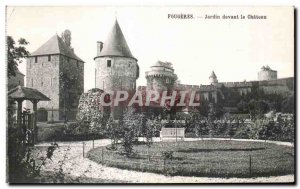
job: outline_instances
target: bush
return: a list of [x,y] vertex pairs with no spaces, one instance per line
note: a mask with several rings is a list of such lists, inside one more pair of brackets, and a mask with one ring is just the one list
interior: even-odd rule
[[163,151],[162,154],[164,160],[171,159],[173,159],[173,151]]
[[77,123],[70,123],[58,125],[57,126],[41,127],[38,128],[38,141],[42,142],[43,141],[47,141],[51,142],[58,141],[75,141],[90,140],[101,139],[105,137],[105,135],[101,133],[91,132],[90,132],[87,124],[85,123],[79,123],[75,122]]

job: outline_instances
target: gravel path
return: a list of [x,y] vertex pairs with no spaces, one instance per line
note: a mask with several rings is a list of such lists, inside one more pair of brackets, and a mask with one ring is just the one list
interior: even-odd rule
[[[112,167],[108,167],[104,165],[98,164],[88,159],[83,157],[83,146],[82,142],[58,142],[59,149],[55,151],[51,161],[48,161],[45,167],[44,166],[42,172],[53,171],[58,170],[60,165],[63,159],[65,163],[62,167],[65,173],[73,177],[86,178],[83,180],[88,180],[95,179],[91,182],[97,182],[96,178],[97,179],[110,181],[113,180],[113,182],[132,183],[250,183],[254,183],[287,182],[294,182],[294,175],[277,176],[271,177],[247,178],[222,178],[200,177],[172,176],[166,176],[159,174],[152,173],[140,172],[129,170],[124,170]],[[110,144],[110,140],[104,139],[102,140],[97,140],[93,143],[95,147],[104,146]],[[92,141],[87,141],[85,147],[85,152],[89,151],[92,147]],[[290,143],[280,142],[273,142],[282,145],[291,145]],[[36,146],[48,146],[50,143],[43,143]],[[185,141],[192,141],[197,139],[185,139]],[[218,140],[224,140],[222,139],[215,139]]]

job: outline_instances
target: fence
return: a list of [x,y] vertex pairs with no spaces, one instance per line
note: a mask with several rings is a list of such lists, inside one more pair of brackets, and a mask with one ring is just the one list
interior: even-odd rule
[[[83,151],[82,155],[94,161],[108,166],[145,172],[143,171],[158,173],[166,175],[198,176],[215,177],[247,177],[266,176],[288,174],[286,173],[293,174],[294,170],[294,156],[287,155],[262,157],[255,155],[249,155],[228,159],[221,157],[210,159],[204,157],[196,161],[190,162],[183,157],[178,157],[178,154],[172,158],[164,158],[164,156],[160,154],[136,154],[132,157],[128,158],[125,154],[105,149],[104,147],[100,148],[102,150],[96,149],[97,153],[93,153],[94,149],[87,153],[85,145],[83,143]],[[276,162],[281,162],[277,166]],[[95,147],[94,143],[91,149]]]
[[[208,153],[215,153],[215,151],[207,150],[202,154],[197,152],[190,156],[186,156],[186,152],[175,150],[171,158],[166,158],[160,151],[154,152],[149,152],[137,153],[129,158],[124,154],[120,154],[119,152],[106,149],[106,145],[110,144],[111,140],[106,139],[104,140],[94,140],[82,142],[64,142],[59,144],[61,156],[65,153],[65,148],[71,148],[67,155],[69,160],[76,158],[88,158],[100,164],[103,164],[108,166],[131,170],[151,172],[167,175],[198,176],[211,177],[247,177],[270,176],[292,174],[294,174],[294,155],[292,151],[284,150],[285,152],[277,155],[276,153],[264,154],[257,154],[256,151],[248,152],[245,156],[245,151],[241,152],[234,150],[226,150],[230,153],[234,153],[237,154],[229,158],[225,156],[209,156]],[[266,144],[263,141],[262,144]]]

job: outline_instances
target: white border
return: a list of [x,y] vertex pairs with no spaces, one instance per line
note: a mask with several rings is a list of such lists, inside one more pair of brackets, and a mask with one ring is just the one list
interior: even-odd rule
[[[56,5],[61,6],[71,6],[92,5],[105,6],[103,5],[120,6],[184,6],[200,6],[209,5],[211,6],[216,5],[220,6],[224,5],[229,6],[236,6],[240,5],[247,6],[271,6],[294,5],[298,10],[298,15],[297,24],[299,27],[299,13],[300,1],[298,0],[252,0],[225,0],[201,0],[192,0],[188,1],[180,0],[153,0],[149,1],[129,0],[124,0],[120,1],[116,0],[56,0],[47,1],[33,0],[28,0],[25,2],[21,0],[2,0],[0,3],[0,12],[1,14],[0,19],[1,25],[0,30],[1,34],[0,41],[0,51],[1,53],[0,60],[2,67],[0,70],[0,116],[0,121],[1,129],[0,136],[1,140],[0,161],[1,162],[0,173],[1,178],[0,185],[1,188],[6,188],[11,187],[6,182],[6,78],[5,59],[5,6],[8,5],[43,6],[52,6]],[[157,188],[166,187],[164,186],[150,186]],[[102,187],[118,187],[116,186],[99,186]],[[252,187],[250,185],[245,185],[241,187]],[[263,186],[254,186],[260,188],[267,187],[262,185]],[[296,130],[298,131],[297,135],[299,139],[299,128]],[[299,54],[299,47],[295,53]],[[65,186],[55,186],[56,188],[60,188]],[[281,188],[285,188],[287,186],[278,186]],[[297,88],[299,88],[299,82],[297,82]],[[240,185],[236,185],[237,188],[242,186]],[[299,102],[299,96],[297,94],[297,98]],[[299,33],[299,29],[298,27],[297,36]],[[54,187],[52,186],[42,186],[45,187]],[[78,186],[82,188],[86,186]],[[213,186],[213,188],[221,186]],[[299,111],[296,117],[298,118]],[[206,186],[199,186],[202,187],[208,187]],[[299,183],[298,177],[299,171],[297,177]],[[125,187],[131,187],[130,185]],[[26,186],[29,187],[34,187],[32,186]],[[170,187],[175,187],[173,186],[167,186]]]

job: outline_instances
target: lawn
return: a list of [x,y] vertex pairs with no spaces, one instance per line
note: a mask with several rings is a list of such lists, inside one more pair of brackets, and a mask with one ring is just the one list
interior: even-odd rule
[[[143,144],[135,145],[134,148],[135,155],[131,157],[127,157],[122,154],[108,150],[104,147],[96,148],[88,152],[88,158],[98,163],[103,163],[110,166],[126,169],[159,173],[169,175],[196,176],[219,177],[246,177],[269,176],[292,174],[294,173],[294,147],[282,146],[261,142],[228,141],[206,140],[206,141],[184,142],[167,142],[153,143],[149,150],[149,156],[147,152],[147,146]],[[173,151],[173,158],[164,160],[162,152],[168,152]],[[251,155],[251,164],[250,162]]]

